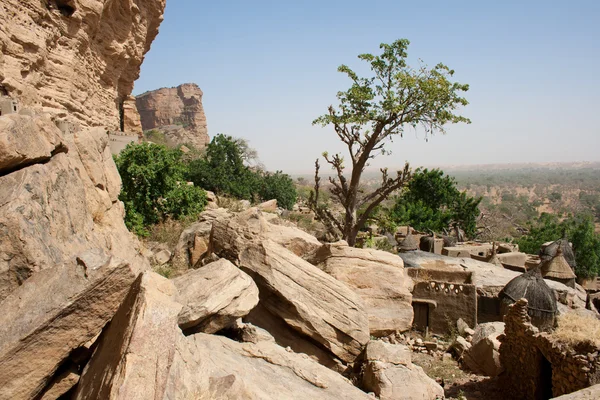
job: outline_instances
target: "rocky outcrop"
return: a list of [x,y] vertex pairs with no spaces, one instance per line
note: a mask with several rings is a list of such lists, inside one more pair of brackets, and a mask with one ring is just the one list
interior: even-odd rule
[[246,316],[256,305],[259,299],[257,286],[250,277],[225,259],[221,259],[196,270],[191,271],[177,278],[173,281],[179,292],[178,301],[184,306],[179,316],[178,322],[181,329],[197,332],[214,333],[233,324],[238,318]]
[[411,351],[404,345],[385,343],[381,341],[370,341],[365,351],[365,363],[362,384],[367,391],[372,391],[382,400],[435,400],[444,398],[444,391],[442,387],[426,375],[421,367],[411,364]]
[[125,98],[122,103],[122,124],[121,128],[123,132],[128,133],[133,133],[137,134],[141,137],[143,135],[143,131],[140,116],[137,110],[136,102],[135,97],[130,95]]
[[[0,246],[0,301],[35,273],[41,270],[72,261],[73,255],[91,248],[100,248],[132,264],[133,269],[140,270],[147,268],[147,263],[137,250],[137,242],[127,230],[123,221],[123,205],[118,200],[121,181],[108,146],[108,136],[103,128],[87,128],[72,135],[63,135],[48,116],[9,115],[0,117],[0,126],[7,129],[0,132],[0,143],[9,143],[0,147],[0,160],[6,160],[7,169],[0,171]],[[32,146],[26,145],[30,138]]]
[[31,399],[39,395],[72,351],[78,348],[99,334],[105,324],[110,320],[125,297],[136,275],[128,264],[105,255],[101,250],[82,253],[75,261],[39,272],[0,303],[0,399]]
[[377,337],[385,336],[398,331],[402,332],[410,329],[413,319],[412,295],[413,281],[405,273],[402,259],[392,254],[379,250],[353,248],[344,243],[326,244],[313,253],[305,257],[308,261],[317,266],[330,275],[344,283],[354,290],[364,300],[369,316],[369,325],[370,335]]
[[[239,257],[240,267],[254,279],[260,289],[260,303],[274,318],[282,320],[302,338],[310,339],[324,349],[330,352],[344,362],[353,362],[358,356],[369,339],[368,320],[362,299],[343,284],[273,241],[267,240],[261,243],[249,244]],[[270,331],[276,338],[276,334]]]
[[76,122],[83,126],[104,126],[111,130],[120,130],[120,104],[132,91],[134,82],[138,77],[142,61],[158,31],[161,22],[166,0],[139,1],[73,0],[26,1],[16,0],[5,0],[0,8],[0,88],[11,97],[16,98],[22,107],[43,108],[62,118]]
[[204,148],[209,142],[206,118],[202,104],[203,93],[197,85],[192,83],[188,83],[172,88],[163,88],[145,93],[136,97],[137,108],[139,112],[143,129],[145,131],[154,129],[164,134],[168,144],[173,145],[191,144],[198,149]]

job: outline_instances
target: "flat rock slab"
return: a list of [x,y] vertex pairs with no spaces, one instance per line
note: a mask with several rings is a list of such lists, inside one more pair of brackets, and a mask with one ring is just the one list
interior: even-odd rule
[[30,399],[39,395],[51,379],[54,373],[72,350],[81,346],[96,336],[113,316],[127,294],[136,276],[129,265],[106,255],[100,251],[90,251],[80,255],[76,261],[44,270],[36,274],[8,296],[0,305],[0,398],[13,399]]
[[281,319],[300,335],[310,338],[344,362],[352,362],[361,352],[365,344],[369,341],[368,319],[363,300],[358,295],[342,283],[273,241],[267,240],[259,244],[250,244],[240,256],[240,268],[246,272],[253,278],[260,290],[260,304],[273,315]]
[[246,316],[257,304],[259,300],[259,291],[253,280],[245,273],[225,259],[220,259],[199,269],[193,270],[172,280],[179,292],[177,300],[184,306],[178,318],[180,328],[184,330],[191,329],[197,332],[214,333],[234,323],[238,318]]
[[180,340],[177,349],[165,395],[165,399],[224,399],[269,400],[313,399],[326,400],[367,400],[373,398],[354,386],[342,376],[313,361],[304,355],[288,351],[272,342],[264,341],[257,343],[239,343],[224,337],[199,333]]

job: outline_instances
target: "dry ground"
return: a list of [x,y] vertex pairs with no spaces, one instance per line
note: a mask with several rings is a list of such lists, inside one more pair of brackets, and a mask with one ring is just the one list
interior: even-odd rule
[[422,353],[412,353],[412,360],[413,363],[422,367],[429,377],[434,379],[444,387],[445,395],[447,399],[465,400],[505,400],[506,398],[502,393],[501,389],[497,384],[496,379],[473,374],[462,370],[457,361],[452,358],[441,358]]

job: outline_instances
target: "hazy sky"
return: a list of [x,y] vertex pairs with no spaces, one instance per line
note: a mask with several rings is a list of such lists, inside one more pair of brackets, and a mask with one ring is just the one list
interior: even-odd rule
[[164,21],[143,65],[140,79],[136,82],[135,93],[190,82],[196,82],[202,89],[210,136],[220,133],[247,138],[269,170],[281,169],[289,173],[311,172],[316,157],[324,151],[344,151],[332,129],[311,126],[312,119],[326,112],[328,105],[336,102],[336,93],[349,87],[349,80],[335,70],[342,63],[360,70],[362,62],[355,57],[362,52],[379,52],[379,43],[404,38],[410,39],[409,56],[412,66],[419,57],[431,66],[441,61],[456,70],[455,79],[472,87],[466,96],[470,103],[463,111],[473,124],[449,126],[447,136],[437,135],[426,142],[422,134],[410,131],[391,145],[392,155],[375,159],[374,166],[398,166],[409,160],[414,165],[478,164],[528,162],[600,161],[600,0],[528,1],[425,1],[312,1],[227,1],[168,0]]

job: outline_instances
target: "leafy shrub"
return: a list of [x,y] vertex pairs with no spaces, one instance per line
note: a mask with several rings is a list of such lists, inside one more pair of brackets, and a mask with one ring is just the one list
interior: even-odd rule
[[122,180],[122,189],[119,199],[124,202],[126,210],[125,222],[128,228],[137,234],[143,236],[147,236],[149,226],[169,218],[178,219],[182,217],[198,214],[203,210],[207,202],[205,192],[200,188],[188,185],[185,181],[186,166],[181,161],[182,152],[178,150],[169,149],[164,146],[151,143],[134,144],[130,143],[115,159],[116,164]]
[[281,171],[277,171],[275,174],[265,173],[261,180],[259,195],[264,200],[276,199],[279,206],[289,210],[291,210],[294,204],[296,203],[297,195],[296,189],[293,181],[289,176]]
[[232,137],[221,134],[217,134],[212,140],[207,147],[204,157],[190,162],[187,176],[195,185],[214,192],[217,194],[227,194],[241,199],[252,200],[257,195],[260,184],[260,179],[259,175],[244,164],[243,155],[242,151],[238,143]]

